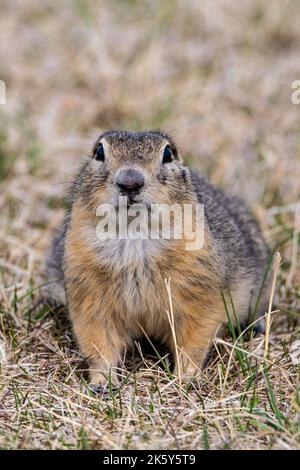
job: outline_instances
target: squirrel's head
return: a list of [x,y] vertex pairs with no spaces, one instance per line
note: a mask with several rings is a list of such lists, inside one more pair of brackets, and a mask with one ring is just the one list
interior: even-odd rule
[[120,196],[127,196],[129,204],[134,203],[163,203],[170,204],[176,202],[184,202],[190,193],[191,189],[189,174],[183,164],[173,140],[168,135],[158,131],[140,132],[118,131],[107,131],[99,136],[94,146],[92,154],[79,173],[73,189],[75,197],[84,198],[86,202],[93,206],[103,202],[117,204]]

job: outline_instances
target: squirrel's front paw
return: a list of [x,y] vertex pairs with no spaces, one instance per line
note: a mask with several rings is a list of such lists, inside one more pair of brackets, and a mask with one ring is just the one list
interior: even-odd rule
[[119,381],[117,373],[114,371],[110,371],[106,374],[98,372],[94,370],[95,371],[91,371],[91,381],[89,387],[88,385],[88,390],[94,394],[106,399],[110,398],[118,391],[118,387]]
[[109,399],[117,393],[118,389],[117,387],[113,387],[109,386],[109,384],[104,385],[92,383],[88,385],[87,390],[87,391],[104,399]]
[[188,381],[198,378],[201,373],[201,367],[197,367],[196,365],[189,363],[190,364],[185,364],[180,366],[176,365],[174,369],[174,375],[179,378],[179,376],[182,380],[186,381]]

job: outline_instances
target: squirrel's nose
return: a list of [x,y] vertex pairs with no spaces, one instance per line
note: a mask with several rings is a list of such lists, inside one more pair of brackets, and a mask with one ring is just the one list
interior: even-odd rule
[[139,189],[144,185],[144,177],[142,173],[134,169],[127,169],[125,170],[121,170],[117,177],[116,182],[120,189],[121,189],[127,192],[140,190]]

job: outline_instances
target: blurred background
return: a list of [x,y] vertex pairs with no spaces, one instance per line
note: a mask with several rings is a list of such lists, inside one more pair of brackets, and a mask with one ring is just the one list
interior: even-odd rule
[[299,196],[300,107],[291,102],[292,82],[300,78],[300,4],[298,0],[246,0],[239,2],[232,0],[98,1],[80,0],[55,2],[1,0],[0,33],[0,79],[6,83],[7,90],[6,105],[0,105],[0,195],[2,266],[8,250],[13,258],[8,264],[28,269],[28,253],[32,260],[41,260],[51,231],[62,215],[64,204],[61,196],[100,131],[111,128],[140,129],[161,129],[172,134],[185,160],[219,185],[241,195],[251,205],[261,221],[271,243],[276,242],[294,229],[294,209]]

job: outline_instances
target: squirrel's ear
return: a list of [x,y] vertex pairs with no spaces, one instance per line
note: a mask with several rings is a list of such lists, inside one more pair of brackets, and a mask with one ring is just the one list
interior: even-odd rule
[[92,151],[92,157],[94,157],[96,153],[99,143],[99,139],[97,139],[97,141],[93,144]]
[[178,151],[177,153],[177,158],[180,163],[184,163],[182,156]]

